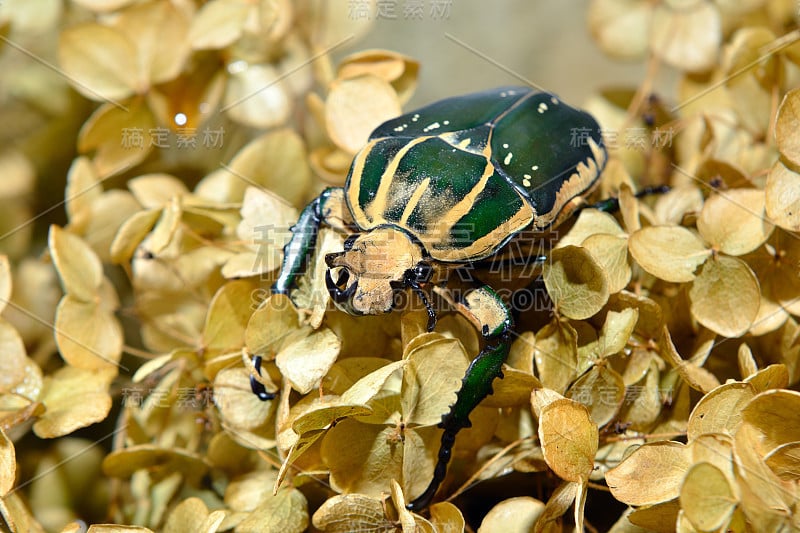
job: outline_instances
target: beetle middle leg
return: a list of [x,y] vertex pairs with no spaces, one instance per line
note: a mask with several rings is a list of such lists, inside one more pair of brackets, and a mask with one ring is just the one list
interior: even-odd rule
[[[593,208],[605,212],[612,213],[619,210],[619,198],[613,197],[580,207],[577,209]],[[670,191],[670,187],[665,185],[644,188],[635,194],[634,197],[639,199],[647,196],[659,194],[664,194]]]
[[510,337],[513,323],[509,309],[496,293],[487,284],[466,292],[463,297],[457,298],[443,290],[440,294],[477,327],[488,344],[472,361],[466,372],[454,403],[439,425],[444,430],[432,481],[424,493],[406,506],[411,510],[419,510],[428,506],[445,477],[456,435],[461,429],[470,427],[469,415],[485,397],[493,392],[492,383],[495,378],[503,378],[501,368],[509,353]]

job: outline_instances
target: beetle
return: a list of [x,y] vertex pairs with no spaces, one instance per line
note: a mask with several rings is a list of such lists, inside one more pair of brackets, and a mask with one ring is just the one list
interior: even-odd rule
[[[327,288],[336,306],[353,315],[373,315],[392,311],[399,293],[410,291],[422,300],[428,313],[428,331],[434,328],[437,315],[431,302],[434,292],[463,315],[481,332],[485,346],[469,365],[454,404],[438,426],[444,429],[434,475],[426,491],[408,505],[411,510],[428,506],[445,476],[457,432],[470,426],[469,414],[492,390],[492,381],[502,376],[501,367],[508,355],[513,322],[509,307],[490,286],[475,281],[466,291],[450,291],[446,279],[458,268],[496,257],[510,241],[524,230],[538,232],[553,228],[572,215],[597,184],[607,158],[598,122],[589,114],[565,104],[553,94],[524,87],[504,87],[446,99],[388,121],[377,127],[353,160],[344,187],[326,189],[302,211],[284,252],[282,267],[272,292],[288,294],[304,270],[322,223],[349,234],[342,251],[325,255]],[[252,391],[264,401],[275,397],[251,374]],[[261,357],[254,356],[254,370],[260,373]]]

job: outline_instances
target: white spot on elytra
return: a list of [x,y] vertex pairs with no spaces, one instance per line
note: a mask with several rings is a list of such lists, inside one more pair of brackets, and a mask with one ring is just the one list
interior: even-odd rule
[[534,171],[535,171],[539,169],[539,166],[537,165],[535,165],[530,168]]
[[449,120],[445,120],[444,122],[443,120],[443,125],[445,125],[445,126],[450,124]]
[[431,124],[430,124],[424,128],[423,127],[423,132],[428,132],[435,129],[439,128],[441,125],[440,126],[439,122],[435,122]]
[[417,122],[417,121],[419,118],[419,114],[414,114],[412,117],[412,122]]
[[538,112],[541,114],[545,112],[548,108],[547,104],[543,102],[540,102],[538,108]]
[[504,164],[507,165],[511,162],[513,155],[510,151],[506,156],[504,160]]
[[503,148],[507,149],[510,146],[506,143],[504,143],[503,146]]
[[551,102],[556,105],[560,104],[559,103],[558,99],[554,97],[551,97]]
[[507,94],[505,91],[500,93],[500,97],[502,97],[503,98],[507,96]]
[[526,187],[530,187],[531,183],[531,177],[529,174],[525,174],[523,180],[523,185]]

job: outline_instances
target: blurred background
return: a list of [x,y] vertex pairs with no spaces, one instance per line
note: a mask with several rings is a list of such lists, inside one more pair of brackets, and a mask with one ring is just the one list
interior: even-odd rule
[[[589,0],[566,0],[559,2],[535,0],[504,0],[497,2],[478,0],[388,0],[366,9],[370,2],[348,1],[348,16],[364,17],[365,11],[374,24],[372,30],[357,44],[358,48],[385,48],[406,54],[422,62],[418,88],[407,109],[452,95],[508,84],[524,84],[528,81],[557,94],[568,102],[579,105],[595,90],[612,85],[627,85],[635,87],[643,77],[644,69],[642,62],[626,62],[612,61],[592,42],[586,18]],[[394,20],[380,12],[381,5],[394,7]]]

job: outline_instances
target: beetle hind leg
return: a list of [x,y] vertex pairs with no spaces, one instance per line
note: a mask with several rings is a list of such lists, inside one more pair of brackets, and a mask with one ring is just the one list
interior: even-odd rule
[[421,510],[429,505],[445,476],[457,433],[462,429],[470,427],[469,415],[485,397],[493,392],[492,385],[493,379],[502,377],[502,365],[506,360],[509,350],[511,331],[513,324],[509,310],[496,293],[489,287],[484,285],[465,294],[463,299],[455,301],[448,295],[442,294],[449,301],[465,316],[477,326],[482,335],[489,343],[473,360],[467,369],[455,402],[448,413],[444,415],[439,426],[444,430],[432,481],[424,492],[407,506],[409,510]]

